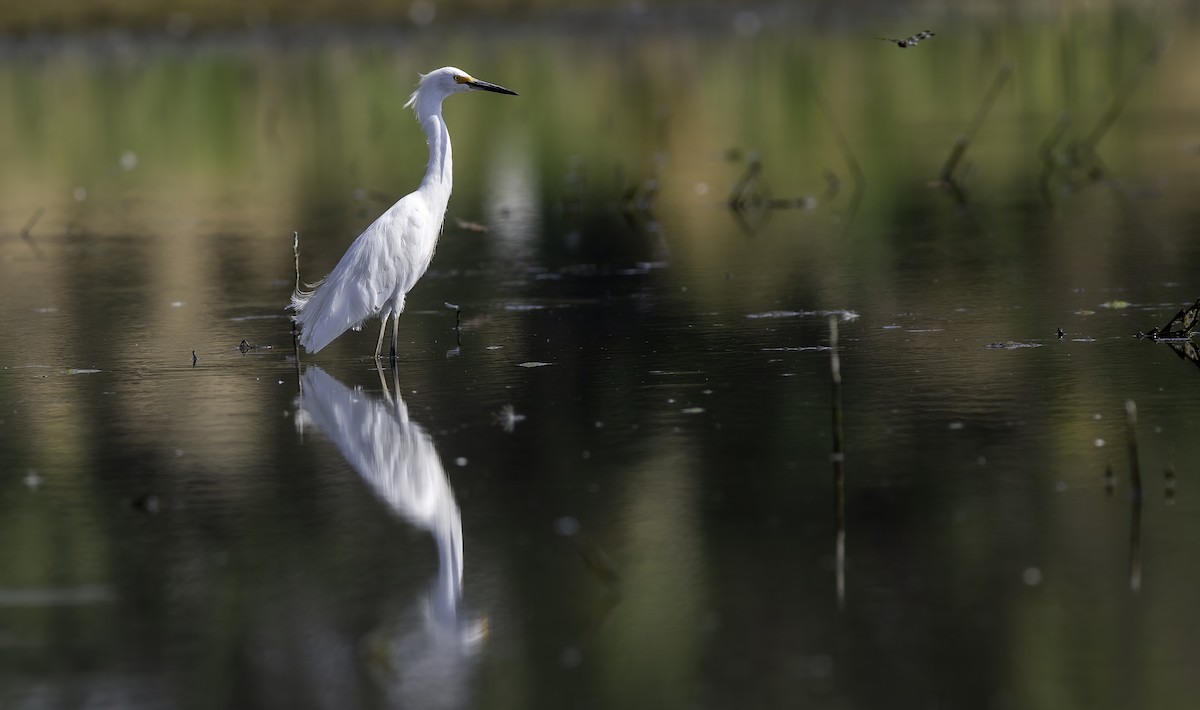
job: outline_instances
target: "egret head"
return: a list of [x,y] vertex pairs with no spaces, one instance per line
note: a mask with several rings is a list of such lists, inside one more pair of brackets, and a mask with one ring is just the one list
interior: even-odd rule
[[443,67],[422,75],[418,86],[405,106],[409,108],[428,101],[439,102],[451,94],[474,90],[481,90],[510,95],[518,95],[515,91],[487,82],[479,80],[462,70],[454,67]]

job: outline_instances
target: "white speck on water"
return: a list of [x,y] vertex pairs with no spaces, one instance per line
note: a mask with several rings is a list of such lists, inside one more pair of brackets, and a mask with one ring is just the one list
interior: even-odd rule
[[1056,481],[1055,488],[1056,492],[1060,493],[1065,492],[1068,488],[1068,484],[1064,481]]
[[75,201],[82,202],[86,200],[88,195],[86,188],[79,186],[74,189],[72,194]]
[[594,424],[595,428],[599,429],[604,427],[604,423],[601,421],[596,421]]
[[1042,572],[1037,567],[1029,567],[1024,570],[1022,574],[1022,578],[1025,584],[1029,586],[1037,586],[1042,581]]
[[555,522],[555,530],[559,535],[566,536],[572,536],[578,533],[581,527],[580,521],[570,516],[564,516],[559,518]]
[[684,414],[698,414],[702,413],[706,410],[701,407],[690,407],[680,410]]
[[834,668],[834,662],[831,656],[824,654],[816,654],[809,658],[807,664],[807,669],[809,676],[815,679],[821,679],[828,678],[832,675]]
[[178,458],[184,456],[184,451],[180,448],[176,448],[174,451],[174,455]]
[[1096,438],[1094,441],[1094,447],[1099,448],[1105,446],[1106,441],[1102,438]]
[[702,196],[706,195],[709,191],[709,186],[703,182],[699,182],[695,184],[694,189],[696,194]]
[[518,364],[519,367],[530,368],[543,367],[552,365],[554,363],[534,361],[531,361]]
[[501,349],[505,346],[497,345],[489,345],[484,348],[487,350],[496,350]]
[[277,384],[282,385],[284,384],[284,380],[278,380]]
[[577,647],[569,646],[562,649],[559,660],[561,666],[565,668],[572,669],[579,667],[582,663],[583,657],[582,653]]
[[29,489],[34,490],[38,489],[40,486],[43,478],[33,469],[29,469],[24,479],[25,484]]
[[184,302],[180,301],[175,301],[171,303],[171,307],[175,308],[179,308],[184,306],[185,304]]
[[590,451],[588,450],[583,450],[581,453],[581,458],[587,460],[585,459],[590,459],[591,455]]
[[455,464],[460,467],[465,467],[468,463],[468,458],[460,456],[455,459]]
[[702,394],[706,395],[710,395],[713,394],[713,390],[709,389],[702,390]]
[[953,421],[948,424],[948,428],[951,430],[962,430],[965,426],[964,422],[960,421]]
[[982,455],[978,457],[977,462],[978,466],[983,466],[987,464],[987,460],[986,457]]
[[134,152],[130,150],[125,150],[120,157],[120,165],[123,170],[128,171],[133,170],[138,164],[138,155]]
[[1094,413],[1092,417],[1094,421],[1098,421],[1102,419],[1103,418],[1101,413]]

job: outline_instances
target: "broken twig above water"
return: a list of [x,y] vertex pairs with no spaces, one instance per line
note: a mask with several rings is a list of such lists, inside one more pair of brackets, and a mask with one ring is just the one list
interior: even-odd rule
[[1200,322],[1200,298],[1193,305],[1183,308],[1164,325],[1136,335],[1136,337],[1153,340],[1178,340],[1183,341],[1190,340],[1196,327]]

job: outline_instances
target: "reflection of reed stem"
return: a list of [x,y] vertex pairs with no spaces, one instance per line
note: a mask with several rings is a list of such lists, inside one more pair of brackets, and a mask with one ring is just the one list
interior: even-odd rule
[[1130,589],[1135,592],[1140,590],[1142,575],[1140,536],[1142,506],[1140,496],[1132,501],[1130,543]]
[[835,556],[836,590],[839,609],[844,608],[845,600],[845,514],[844,459],[842,425],[840,361],[838,351],[838,332],[836,315],[829,318],[830,335],[832,396],[831,400],[833,435],[833,449],[831,460],[833,464],[835,499],[835,525],[836,529]]
[[1142,495],[1142,483],[1138,458],[1138,449],[1136,429],[1137,423],[1137,410],[1136,403],[1132,400],[1127,400],[1125,404],[1126,416],[1127,443],[1130,458],[1131,476],[1131,484],[1134,498],[1140,501]]
[[1116,121],[1133,93],[1140,85],[1144,77],[1145,72],[1157,62],[1165,49],[1165,44],[1160,41],[1150,51],[1136,70],[1132,73],[1118,90],[1112,101],[1094,127],[1081,142],[1081,145],[1091,158],[1096,146]]
[[1012,72],[1012,62],[1006,62],[1000,69],[983,99],[966,133],[957,140],[940,174],[941,182],[953,183],[953,174],[958,164],[986,118]]
[[1137,438],[1136,434],[1137,416],[1136,404],[1132,399],[1125,402],[1126,418],[1127,440],[1130,458],[1132,497],[1130,544],[1130,589],[1136,593],[1140,588],[1142,575],[1140,537],[1142,502],[1142,485],[1138,457]]
[[20,237],[29,244],[34,253],[36,258],[41,259],[43,255],[40,248],[34,240],[32,234],[32,230],[44,213],[44,208],[38,207],[20,232]]
[[853,221],[865,192],[865,175],[852,150],[849,142],[845,136],[837,119],[831,108],[826,101],[818,83],[813,79],[814,96],[819,107],[829,123],[834,135],[835,142],[850,172],[854,188],[847,211],[847,224]]

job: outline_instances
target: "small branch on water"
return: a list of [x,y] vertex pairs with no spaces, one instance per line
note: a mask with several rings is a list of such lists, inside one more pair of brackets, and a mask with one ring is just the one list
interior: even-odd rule
[[34,240],[31,233],[33,228],[37,224],[44,213],[44,209],[39,207],[30,218],[20,232],[20,237],[29,244],[37,259],[42,259],[43,255],[40,248]]
[[294,255],[295,281],[295,289],[297,293],[299,293],[301,284],[300,277],[298,238],[298,231],[294,231],[293,251]]
[[[293,343],[298,389],[299,394],[303,396],[303,385],[301,369],[301,364],[299,340],[299,334],[295,318],[293,318],[291,328],[293,339]],[[295,292],[300,294],[300,282],[299,250],[298,243],[299,238],[298,231],[294,231],[293,236],[293,245],[295,276]]]

